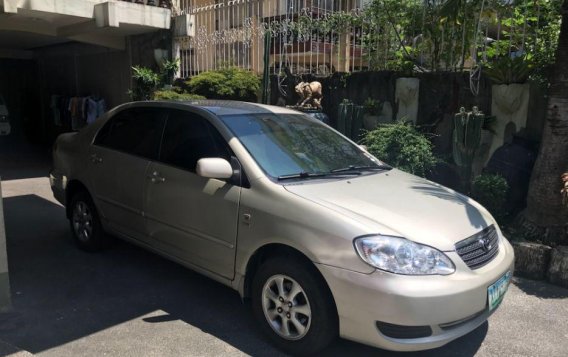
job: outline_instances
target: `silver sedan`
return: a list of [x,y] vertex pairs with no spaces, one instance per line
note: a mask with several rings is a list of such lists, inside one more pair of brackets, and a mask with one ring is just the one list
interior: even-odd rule
[[315,354],[338,336],[389,350],[412,351],[439,347],[475,329],[495,311],[507,290],[513,270],[514,251],[487,210],[469,198],[437,184],[390,167],[330,127],[303,114],[288,109],[248,103],[216,101],[189,102],[142,102],[120,105],[80,132],[60,135],[53,149],[54,166],[50,179],[55,197],[65,206],[75,240],[80,248],[91,251],[107,247],[111,235],[133,242],[233,288],[252,303],[253,312],[261,328],[275,345],[292,354]]

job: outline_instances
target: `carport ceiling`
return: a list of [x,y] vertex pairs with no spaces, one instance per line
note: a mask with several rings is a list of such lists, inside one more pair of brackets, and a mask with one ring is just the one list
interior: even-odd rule
[[0,30],[0,49],[32,50],[36,48],[68,42],[69,40],[65,38],[19,31],[6,31]]

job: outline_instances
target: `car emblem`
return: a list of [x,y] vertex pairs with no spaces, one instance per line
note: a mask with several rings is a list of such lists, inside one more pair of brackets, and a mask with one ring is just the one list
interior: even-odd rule
[[481,248],[486,252],[488,252],[490,249],[491,251],[492,246],[491,242],[487,239],[482,238],[477,241],[481,244]]

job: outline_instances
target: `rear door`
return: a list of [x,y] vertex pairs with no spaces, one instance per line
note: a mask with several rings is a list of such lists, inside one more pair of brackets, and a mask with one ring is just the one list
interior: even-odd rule
[[168,117],[158,161],[151,164],[147,189],[145,209],[149,234],[155,247],[182,260],[228,278],[233,278],[239,200],[241,187],[233,184],[228,180],[210,179],[198,176],[195,170],[197,161],[202,158],[219,157],[230,160],[232,156],[228,145],[221,135],[207,119],[195,113],[171,109]]
[[99,209],[109,225],[113,230],[139,240],[145,240],[145,221],[143,216],[144,188],[147,172],[150,162],[158,157],[159,146],[165,123],[165,115],[161,109],[148,107],[137,107],[123,110],[110,119],[98,133],[92,146],[89,158],[91,185],[94,189],[92,193]]

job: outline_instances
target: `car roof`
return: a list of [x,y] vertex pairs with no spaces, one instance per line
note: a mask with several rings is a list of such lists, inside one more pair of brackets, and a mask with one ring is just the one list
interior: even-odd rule
[[184,104],[190,106],[206,110],[216,115],[230,115],[253,114],[267,114],[271,113],[276,114],[299,114],[297,111],[283,107],[260,104],[256,103],[225,100],[195,100],[191,101],[176,101],[171,103]]

